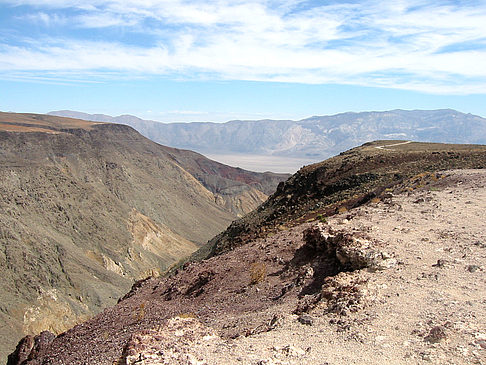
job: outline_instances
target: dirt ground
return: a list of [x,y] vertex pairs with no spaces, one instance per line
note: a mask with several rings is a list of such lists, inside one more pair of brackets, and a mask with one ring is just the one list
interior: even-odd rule
[[[324,303],[311,310],[307,318],[311,324],[299,322],[299,316],[290,312],[294,303],[267,309],[272,314],[278,313],[278,324],[274,329],[254,335],[227,340],[208,332],[194,340],[181,357],[171,357],[190,364],[419,364],[425,363],[442,364],[486,364],[486,230],[485,226],[486,192],[486,171],[480,170],[447,171],[442,178],[429,186],[400,194],[384,201],[379,201],[329,219],[328,224],[350,231],[365,232],[397,260],[396,266],[372,273],[366,270],[338,274],[349,280],[358,277],[366,281],[361,307],[357,311],[339,315],[327,311]],[[194,318],[173,319],[169,327],[186,322],[181,333],[200,324]],[[169,355],[163,359],[171,364]]]
[[[280,232],[264,239],[258,239],[220,256],[189,265],[173,277],[143,281],[116,306],[56,338],[40,351],[29,364],[87,364],[253,364],[486,364],[486,229],[484,224],[486,203],[486,170],[458,170],[431,175],[415,184],[402,185],[367,204],[332,217],[325,222],[310,222],[291,228],[281,227]],[[335,270],[337,266],[327,265],[325,254],[309,254],[311,245],[304,235],[310,228],[322,233],[323,240],[335,233],[353,237],[359,259],[373,262],[379,255],[381,262],[357,270]],[[334,252],[341,262],[352,256],[353,245]]]

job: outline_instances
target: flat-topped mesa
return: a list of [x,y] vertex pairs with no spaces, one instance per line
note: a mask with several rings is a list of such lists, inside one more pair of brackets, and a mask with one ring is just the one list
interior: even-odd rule
[[104,124],[105,123],[93,122],[77,119],[52,116],[40,114],[28,114],[0,112],[0,131],[13,132],[34,132],[59,133],[66,129],[81,129],[90,130],[96,125]]

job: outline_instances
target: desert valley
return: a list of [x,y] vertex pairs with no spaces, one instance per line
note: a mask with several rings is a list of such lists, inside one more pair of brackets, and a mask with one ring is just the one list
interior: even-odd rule
[[486,9],[486,1],[424,0],[377,1],[371,0],[0,0],[0,365],[486,365]]
[[215,162],[195,152],[158,145],[126,125],[36,114],[0,113],[1,200],[0,223],[1,317],[0,340],[2,361],[12,364],[374,364],[393,363],[486,364],[486,285],[486,232],[483,225],[486,200],[486,146],[478,144],[452,144],[417,142],[406,140],[379,140],[362,144],[323,161],[302,167],[295,175],[252,172]]

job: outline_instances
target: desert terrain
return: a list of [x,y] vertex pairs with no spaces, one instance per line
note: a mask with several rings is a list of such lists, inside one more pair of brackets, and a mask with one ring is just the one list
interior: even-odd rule
[[89,318],[107,306],[112,305],[129,290],[135,280],[163,272],[196,250],[210,238],[224,229],[233,220],[258,206],[286,175],[261,174],[234,168],[212,161],[197,153],[161,146],[142,136],[130,127],[116,124],[94,123],[80,120],[35,114],[0,113],[0,275],[3,279],[0,284],[0,362],[4,362],[19,340],[27,334],[36,334],[44,330],[58,334]]
[[190,263],[172,277],[146,280],[140,283],[116,306],[56,338],[52,338],[32,350],[35,340],[26,338],[19,346],[17,354],[32,355],[27,364],[59,363],[182,364],[384,364],[436,363],[441,364],[484,364],[486,360],[486,317],[484,300],[486,252],[483,212],[486,199],[486,172],[482,170],[456,170],[417,176],[391,189],[364,205],[319,221],[307,222],[249,242],[230,251],[198,263]]

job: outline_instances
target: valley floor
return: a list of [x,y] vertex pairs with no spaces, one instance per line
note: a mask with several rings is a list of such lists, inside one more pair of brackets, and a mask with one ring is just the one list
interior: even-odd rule
[[307,158],[299,158],[284,156],[261,155],[243,154],[226,154],[202,153],[207,157],[213,160],[229,165],[252,171],[261,172],[265,172],[270,171],[278,173],[294,173],[299,170],[302,166],[322,161],[323,160],[322,156],[311,157]]

